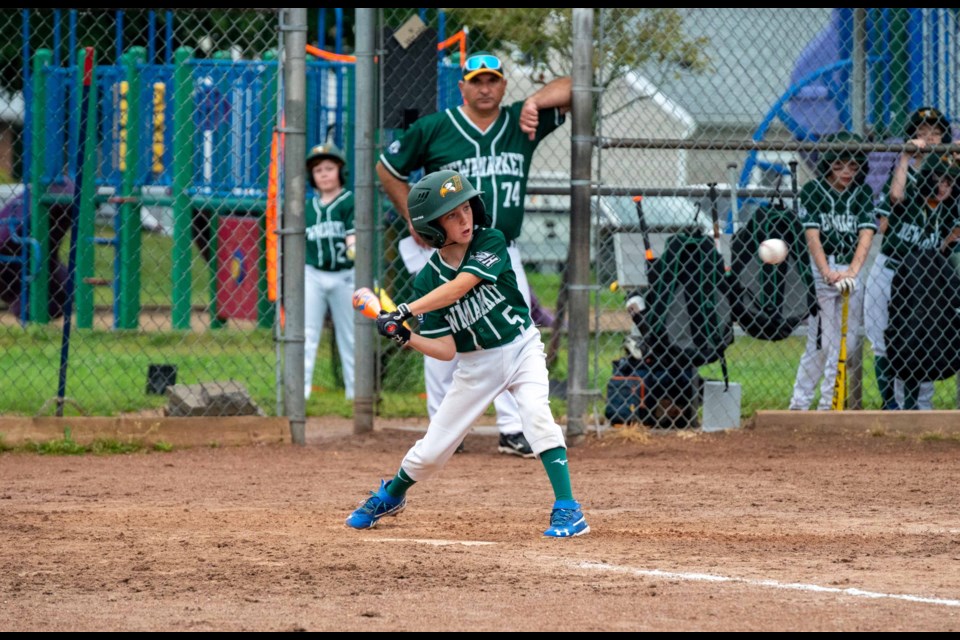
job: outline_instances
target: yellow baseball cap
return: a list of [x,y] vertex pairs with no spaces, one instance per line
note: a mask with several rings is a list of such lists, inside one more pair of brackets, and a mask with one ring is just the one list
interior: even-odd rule
[[483,51],[472,54],[468,57],[465,62],[462,69],[462,79],[468,81],[477,76],[483,73],[489,73],[495,75],[500,78],[503,78],[503,66],[501,60],[496,56],[488,52]]

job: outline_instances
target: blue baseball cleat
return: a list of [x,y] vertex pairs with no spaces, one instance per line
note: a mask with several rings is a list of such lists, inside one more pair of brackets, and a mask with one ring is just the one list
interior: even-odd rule
[[406,497],[396,498],[391,497],[386,491],[386,487],[389,483],[382,480],[379,490],[375,492],[371,491],[371,497],[366,499],[346,520],[346,525],[355,529],[366,529],[374,527],[380,518],[387,516],[395,516],[405,508],[406,502]]
[[586,522],[579,503],[573,500],[559,500],[554,503],[551,515],[550,527],[544,532],[544,536],[559,538],[579,536],[590,532],[590,527]]

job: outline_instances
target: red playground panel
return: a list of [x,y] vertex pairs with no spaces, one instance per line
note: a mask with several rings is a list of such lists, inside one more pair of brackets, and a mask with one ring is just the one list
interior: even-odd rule
[[220,216],[217,234],[217,269],[216,273],[217,287],[216,301],[218,317],[251,320],[257,320],[258,289],[261,245],[261,230],[258,218],[241,216]]

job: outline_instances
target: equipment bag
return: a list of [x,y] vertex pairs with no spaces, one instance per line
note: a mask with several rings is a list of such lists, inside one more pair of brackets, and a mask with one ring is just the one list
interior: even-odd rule
[[627,356],[614,361],[612,375],[607,384],[607,399],[605,415],[611,424],[641,424],[654,428],[696,428],[699,424],[697,418],[702,396],[702,381],[695,368],[651,368],[637,358]]
[[935,250],[914,250],[901,260],[894,274],[888,306],[889,321],[884,335],[891,370],[897,378],[907,381],[931,381],[947,379],[960,371],[960,276],[951,260]]
[[650,284],[646,291],[646,310],[638,327],[643,338],[643,352],[645,363],[654,370],[695,368],[720,361],[726,382],[727,376],[724,352],[734,339],[731,311],[728,299],[729,279],[725,273],[722,257],[715,247],[714,241],[699,231],[689,233],[677,233],[668,238],[662,255],[653,262],[649,275]]
[[[731,241],[731,272],[733,279],[730,289],[731,297],[730,302],[734,319],[747,335],[763,340],[776,341],[786,338],[803,320],[817,311],[816,293],[803,228],[795,212],[788,209],[781,202],[760,207],[748,222],[735,233]],[[787,259],[776,265],[762,263],[758,253],[759,245],[768,238],[781,238],[789,248]]]

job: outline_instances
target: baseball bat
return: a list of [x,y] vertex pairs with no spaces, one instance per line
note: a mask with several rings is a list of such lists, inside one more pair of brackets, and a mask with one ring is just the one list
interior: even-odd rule
[[[384,312],[390,313],[397,310],[398,306],[392,299],[386,291],[385,289],[375,284],[373,291],[377,294],[380,302],[381,308]],[[405,320],[403,325],[410,330],[410,326]]]
[[841,332],[838,363],[837,368],[832,405],[832,410],[837,411],[843,411],[846,407],[847,394],[846,371],[847,343],[848,314],[849,306],[849,292],[845,290],[842,294]]
[[361,287],[354,291],[352,302],[353,301],[353,308],[369,319],[376,320],[382,308],[379,296],[374,291],[367,287]]
[[73,197],[70,208],[71,222],[71,230],[68,261],[67,293],[63,307],[63,327],[56,407],[56,417],[63,417],[66,390],[72,317],[75,292],[77,261],[77,248],[80,223],[80,203],[83,181],[86,134],[94,60],[94,50],[92,45],[84,48],[84,66],[80,99],[80,113],[79,117],[76,171]]
[[654,256],[643,211],[642,202],[643,197],[639,195],[633,198],[636,205],[639,226],[645,251],[645,259],[648,266],[654,260]]
[[729,271],[730,267],[725,264],[721,244],[721,239],[719,221],[719,216],[717,202],[718,198],[716,188],[716,183],[708,183],[709,190],[708,194],[711,204],[711,215],[713,228],[713,232],[715,248],[724,263],[724,270]]

